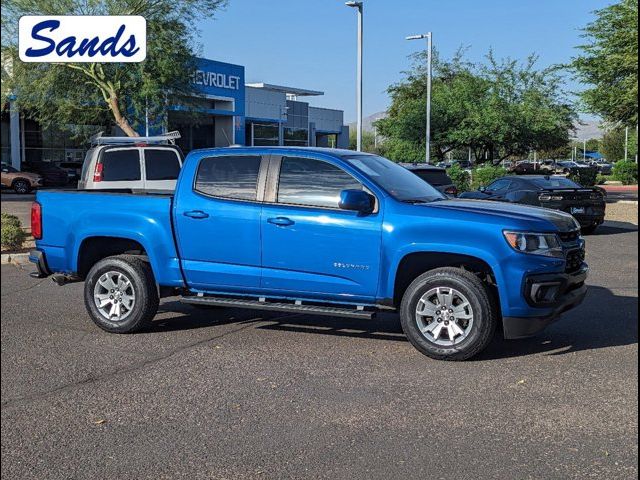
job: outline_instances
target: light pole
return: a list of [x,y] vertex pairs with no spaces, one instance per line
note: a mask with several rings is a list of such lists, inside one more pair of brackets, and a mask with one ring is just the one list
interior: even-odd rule
[[625,142],[624,155],[625,161],[628,161],[629,145],[629,129],[628,125],[625,129]]
[[583,139],[583,160],[586,164],[587,153],[586,155],[586,150],[587,140],[585,139]]
[[349,1],[345,3],[345,5],[353,8],[357,8],[358,14],[358,35],[357,68],[357,151],[362,151],[362,140],[363,118],[362,103],[363,71],[363,2],[359,1]]
[[427,39],[427,89],[426,112],[426,154],[425,158],[427,164],[430,164],[430,160],[431,156],[430,152],[431,140],[431,101],[432,79],[432,68],[433,40],[432,32],[425,33],[427,34],[414,35],[406,37],[406,40],[418,40]]

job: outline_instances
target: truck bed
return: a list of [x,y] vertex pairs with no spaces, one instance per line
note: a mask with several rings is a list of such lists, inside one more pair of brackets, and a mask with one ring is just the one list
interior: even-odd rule
[[182,286],[182,281],[171,221],[172,192],[153,192],[122,190],[98,190],[58,191],[37,191],[36,200],[42,207],[42,238],[38,243],[38,249],[45,251],[49,268],[53,271],[77,274],[79,257],[83,243],[88,239],[116,237],[129,239],[140,244],[152,260],[152,266],[159,282],[165,285]]

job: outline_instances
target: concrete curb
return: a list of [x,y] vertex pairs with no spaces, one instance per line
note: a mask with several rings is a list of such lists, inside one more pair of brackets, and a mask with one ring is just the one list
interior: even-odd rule
[[29,253],[7,253],[1,255],[1,264],[7,264],[24,265],[29,263]]
[[613,200],[611,203],[623,204],[630,205],[638,205],[638,200]]

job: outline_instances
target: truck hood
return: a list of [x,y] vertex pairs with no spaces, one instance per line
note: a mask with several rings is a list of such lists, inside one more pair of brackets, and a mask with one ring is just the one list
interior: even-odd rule
[[560,232],[564,232],[576,230],[580,226],[570,214],[555,210],[538,207],[502,202],[483,200],[461,199],[451,199],[425,204],[432,208],[440,210],[451,210],[463,212],[476,213],[496,217],[501,217],[507,220],[512,220],[536,222],[543,220],[548,222],[555,226]]

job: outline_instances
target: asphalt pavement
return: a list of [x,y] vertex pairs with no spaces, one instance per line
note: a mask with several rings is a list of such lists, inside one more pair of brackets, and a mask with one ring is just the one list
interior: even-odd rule
[[630,479],[638,476],[638,227],[624,223],[608,223],[595,236],[587,237],[591,287],[585,303],[535,338],[508,342],[497,339],[478,359],[462,363],[437,362],[421,355],[404,338],[396,316],[388,314],[372,322],[236,310],[200,310],[165,299],[152,331],[134,335],[109,335],[93,325],[84,310],[81,283],[61,287],[28,277],[29,268],[2,265],[1,359],[2,479],[305,479],[382,479],[401,478],[442,479]]

